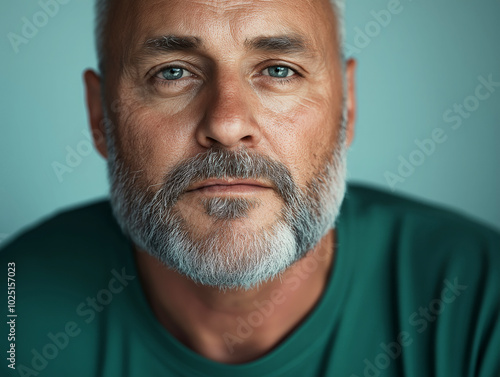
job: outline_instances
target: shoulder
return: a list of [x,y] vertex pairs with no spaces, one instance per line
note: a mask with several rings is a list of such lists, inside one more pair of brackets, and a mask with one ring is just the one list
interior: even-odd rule
[[77,256],[83,252],[90,257],[97,247],[104,247],[108,244],[112,244],[116,241],[123,241],[123,236],[119,227],[113,217],[109,200],[103,200],[62,211],[28,228],[0,250],[0,259],[13,258],[17,259],[59,257],[63,258],[67,255]]
[[497,231],[455,212],[403,197],[360,186],[354,186],[349,189],[339,222],[345,220],[343,226],[350,252],[354,253],[358,260],[366,261],[357,265],[367,265],[367,269],[374,269],[381,279],[396,279],[399,285],[411,290],[412,297],[422,302],[429,300],[450,281],[467,287],[467,295],[471,300],[468,304],[500,310],[500,235]]
[[[497,351],[500,346],[500,247],[500,235],[496,230],[472,220],[461,214],[414,200],[357,185],[349,187],[338,225],[344,235],[348,251],[355,255],[354,274],[363,275],[368,285],[381,288],[376,297],[385,297],[397,310],[394,318],[402,321],[402,326],[416,341],[413,350],[423,355],[429,352],[424,339],[435,345],[436,352],[444,352],[450,355],[460,355],[467,361],[469,370],[481,370],[481,376],[494,375],[487,372],[499,368]],[[452,365],[454,359],[442,356]]]
[[104,284],[109,277],[112,269],[119,269],[126,264],[126,254],[129,250],[131,245],[120,229],[113,217],[111,207],[108,201],[104,200],[94,203],[63,211],[36,225],[22,233],[0,250],[0,262],[5,265],[10,262],[16,265],[17,286],[33,297],[37,294],[53,296],[60,294],[80,297],[91,289],[96,289]]
[[[347,191],[345,202],[342,210],[347,224],[357,231],[361,228],[376,230],[379,234],[383,234],[401,242],[400,247],[415,245],[424,246],[428,249],[455,250],[473,250],[478,253],[488,253],[490,258],[496,259],[498,264],[500,260],[500,233],[492,228],[471,219],[464,215],[454,211],[413,199],[360,185],[350,185]],[[425,254],[426,250],[419,251]]]
[[[109,329],[107,314],[112,308],[110,302],[120,312],[128,296],[120,293],[135,278],[131,258],[131,245],[123,234],[113,217],[110,205],[106,200],[64,211],[53,216],[21,234],[0,251],[0,261],[3,266],[13,266],[11,271],[12,281],[8,296],[13,305],[11,313],[15,313],[15,346],[18,371],[24,375],[35,375],[42,370],[49,375],[58,375],[62,367],[70,371],[75,362],[86,364],[82,372],[97,368],[96,363],[103,331]],[[3,302],[7,302],[7,289],[0,296]],[[53,354],[63,354],[53,363]],[[82,355],[81,349],[88,350]]]

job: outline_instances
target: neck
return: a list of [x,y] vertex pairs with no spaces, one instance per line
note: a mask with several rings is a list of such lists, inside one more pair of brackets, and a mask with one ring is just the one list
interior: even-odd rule
[[178,340],[186,346],[206,358],[223,363],[232,364],[248,362],[263,356],[274,348],[307,317],[319,300],[326,286],[333,261],[335,232],[331,229],[307,255],[285,271],[282,276],[264,283],[257,288],[249,290],[234,290],[222,292],[217,288],[198,285],[186,277],[164,266],[158,260],[147,253],[136,249],[136,258],[140,278],[150,305],[159,322]]

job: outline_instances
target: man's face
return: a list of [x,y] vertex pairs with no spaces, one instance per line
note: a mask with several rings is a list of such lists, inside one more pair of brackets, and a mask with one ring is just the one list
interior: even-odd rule
[[[343,77],[334,16],[328,1],[287,0],[265,1],[233,1],[145,0],[138,2],[114,1],[111,11],[112,19],[107,29],[106,98],[107,112],[112,128],[107,141],[114,210],[121,224],[139,246],[197,281],[222,287],[251,286],[282,271],[312,247],[332,224],[343,196],[345,135],[341,132],[344,107]],[[192,269],[212,271],[226,270],[226,278],[202,278],[178,266],[190,264]],[[175,259],[170,253],[177,248],[176,253],[190,256],[192,262]],[[248,278],[251,264],[260,272],[259,278]],[[349,125],[346,136],[350,139],[351,129]]]

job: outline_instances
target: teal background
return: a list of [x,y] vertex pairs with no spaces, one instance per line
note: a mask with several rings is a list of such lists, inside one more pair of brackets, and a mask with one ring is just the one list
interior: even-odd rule
[[[500,176],[498,166],[500,159],[500,87],[485,101],[455,131],[443,119],[443,112],[473,93],[481,75],[486,78],[491,74],[495,81],[500,81],[500,49],[498,41],[500,34],[500,0],[469,1],[463,0],[420,1],[400,0],[400,14],[392,15],[391,20],[377,32],[372,12],[386,9],[394,0],[348,1],[346,15],[347,44],[359,48],[350,55],[358,60],[357,88],[358,94],[358,113],[356,136],[349,155],[349,179],[391,190],[384,175],[388,172],[397,173],[400,155],[406,158],[416,149],[414,140],[429,138],[435,128],[443,128],[448,138],[403,182],[396,184],[394,192],[412,196],[453,208],[500,230]],[[1,97],[2,131],[0,139],[0,242],[11,237],[25,227],[60,209],[106,195],[108,188],[104,161],[93,151],[88,155],[88,137],[82,73],[85,68],[96,66],[93,42],[93,3],[88,0],[70,0],[58,10],[27,44],[20,45],[18,54],[14,51],[8,38],[9,31],[20,35],[24,17],[31,19],[41,8],[37,1],[2,0],[0,7]],[[59,180],[53,169],[53,162],[66,164],[67,148],[78,148],[85,154],[74,168]],[[356,42],[357,32],[368,28],[373,36],[365,47]]]

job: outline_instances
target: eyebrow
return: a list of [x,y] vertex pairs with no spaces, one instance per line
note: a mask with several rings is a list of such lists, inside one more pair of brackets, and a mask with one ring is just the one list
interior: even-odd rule
[[195,49],[199,48],[202,44],[202,42],[199,38],[190,36],[184,36],[167,35],[148,39],[145,43],[146,50],[150,50],[150,52],[169,52],[189,50]]
[[268,52],[289,53],[301,53],[307,50],[305,39],[297,35],[280,35],[282,36],[259,37],[249,40],[247,39],[245,42],[245,46],[250,50],[259,50]]

